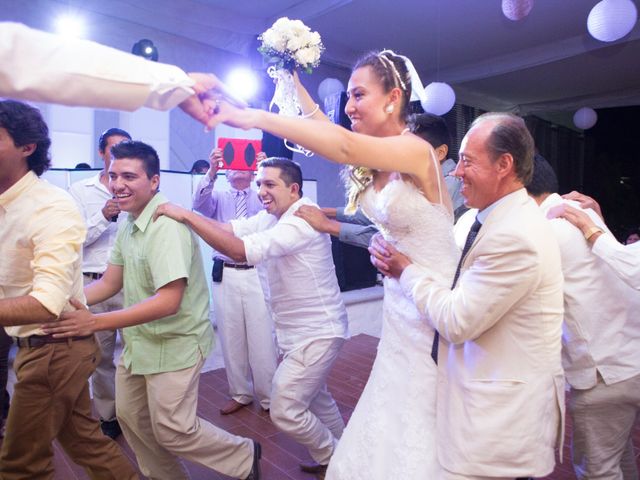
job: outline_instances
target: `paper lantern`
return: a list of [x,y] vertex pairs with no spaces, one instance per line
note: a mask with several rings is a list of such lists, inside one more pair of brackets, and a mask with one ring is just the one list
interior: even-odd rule
[[576,127],[584,130],[588,129],[592,127],[596,124],[597,120],[597,113],[591,108],[587,107],[583,107],[576,111],[573,117],[573,121]]
[[514,21],[518,21],[526,17],[531,11],[533,7],[534,0],[502,0],[502,11],[505,16],[510,20]]
[[455,93],[451,86],[445,83],[439,82],[431,82],[425,89],[426,98],[421,103],[422,106],[425,112],[437,115],[442,115],[451,110],[455,103]]
[[325,100],[328,96],[338,93],[343,92],[345,88],[341,81],[337,79],[333,78],[326,78],[319,84],[318,89],[318,96],[323,104]]
[[598,40],[605,42],[610,42],[618,40],[628,34],[633,28],[637,20],[637,9],[634,3],[630,0],[602,0],[593,7],[588,16],[587,25],[589,33]]

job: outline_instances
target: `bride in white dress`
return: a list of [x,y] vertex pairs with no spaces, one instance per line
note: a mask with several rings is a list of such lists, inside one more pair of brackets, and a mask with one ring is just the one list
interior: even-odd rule
[[[352,132],[323,120],[320,113],[314,113],[311,119],[290,118],[252,109],[240,110],[224,102],[219,106],[218,120],[242,128],[259,128],[299,144],[332,161],[349,165],[351,181],[349,203],[352,208],[359,204],[385,237],[415,262],[431,269],[448,282],[453,279],[458,253],[452,234],[452,209],[438,162],[430,145],[407,129],[406,122],[411,91],[411,79],[405,58],[388,51],[370,53],[356,63],[349,81],[346,111],[352,123]],[[385,279],[383,327],[377,355],[369,380],[329,464],[326,480],[357,480],[438,479],[441,475],[436,450],[435,427],[437,369],[430,356],[434,332],[427,319],[422,316],[394,279]],[[297,86],[304,112],[314,111],[314,105],[304,88]]]

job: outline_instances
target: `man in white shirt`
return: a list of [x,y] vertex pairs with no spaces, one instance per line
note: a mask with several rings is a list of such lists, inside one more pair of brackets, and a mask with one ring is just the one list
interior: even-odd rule
[[567,220],[582,231],[594,254],[610,266],[617,275],[630,286],[636,290],[640,290],[640,242],[624,245],[618,242],[614,236],[607,230],[602,229],[585,213],[581,209],[575,208],[566,203],[552,210],[548,213],[549,218],[561,217]]
[[[567,381],[571,387],[569,410],[573,423],[572,451],[574,468],[577,478],[622,478],[629,479],[638,477],[631,435],[640,407],[640,324],[637,320],[640,309],[640,294],[629,286],[602,260],[592,251],[580,230],[564,220],[554,219],[549,221],[560,246],[564,285],[563,365]],[[600,231],[610,233],[601,218],[591,209],[582,210],[576,202],[564,199],[557,194],[558,184],[554,170],[543,157],[535,156],[533,178],[527,189],[544,213],[557,206],[570,205],[587,215]]]
[[344,341],[348,337],[346,312],[340,294],[332,260],[329,236],[315,231],[308,223],[293,214],[300,206],[312,204],[309,199],[302,197],[302,174],[299,166],[287,159],[271,158],[261,162],[257,178],[259,193],[265,210],[251,218],[235,220],[228,224],[223,224],[170,204],[159,205],[155,215],[167,215],[188,225],[211,246],[238,262],[246,262],[266,269],[270,293],[270,305],[280,348],[284,351],[284,357],[274,376],[271,397],[271,419],[278,427],[307,448],[316,464],[300,466],[305,471],[323,472],[345,427],[335,402],[326,386],[326,379]]
[[[213,249],[212,293],[213,307],[222,349],[229,386],[230,399],[219,411],[224,415],[231,414],[251,403],[255,395],[264,410],[270,410],[270,395],[273,376],[277,365],[277,355],[273,334],[273,325],[259,276],[255,266],[236,261]],[[209,169],[197,186],[193,200],[193,208],[200,213],[219,222],[225,223],[238,218],[250,218],[262,210],[262,205],[256,191],[251,188],[254,171],[227,170],[226,174],[230,187],[225,191],[214,190],[219,165],[222,160],[222,149],[216,148],[211,152]],[[267,157],[261,152],[257,162]]]
[[[120,208],[109,190],[109,179],[108,172],[111,161],[111,147],[125,140],[132,140],[129,132],[116,128],[110,128],[100,135],[98,152],[104,162],[104,169],[95,176],[76,182],[70,187],[69,192],[77,204],[87,227],[87,236],[83,245],[83,280],[86,285],[100,278],[106,269],[110,253],[116,238],[119,223],[126,215],[120,215]],[[115,373],[114,354],[117,334],[115,330],[97,331],[96,336],[100,344],[101,360],[91,378],[94,405],[101,421],[101,428],[104,434],[112,438],[119,436],[121,432],[116,416],[115,405]],[[100,313],[122,309],[124,295],[120,292],[113,297],[92,307],[91,312]]]

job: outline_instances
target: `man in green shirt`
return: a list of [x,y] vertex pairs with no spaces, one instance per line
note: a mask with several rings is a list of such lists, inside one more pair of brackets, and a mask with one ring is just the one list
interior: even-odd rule
[[135,452],[142,473],[151,478],[189,479],[189,475],[178,457],[183,457],[235,478],[259,479],[260,444],[249,439],[233,435],[196,416],[199,376],[205,359],[212,349],[213,331],[209,318],[209,298],[198,241],[186,226],[164,217],[153,223],[152,216],[156,207],[168,200],[159,192],[159,158],[153,148],[141,142],[127,141],[111,148],[113,159],[109,170],[110,188],[122,210],[129,213],[128,220],[119,230],[108,267],[101,279],[84,288],[89,306],[105,300],[124,288],[124,309],[93,315],[81,303],[74,301],[77,311],[64,316],[57,326],[50,326],[46,332],[61,336],[89,334],[95,331],[123,328],[124,348],[116,373],[116,400],[117,416],[126,439]]

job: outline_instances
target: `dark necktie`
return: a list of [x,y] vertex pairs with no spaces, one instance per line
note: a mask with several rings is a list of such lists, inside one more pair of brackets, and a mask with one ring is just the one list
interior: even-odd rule
[[246,192],[241,190],[236,191],[235,204],[235,219],[243,218],[247,218],[247,203]]
[[[455,287],[459,278],[462,264],[468,252],[473,244],[482,225],[476,217],[475,221],[472,226],[469,232],[464,245],[459,262],[457,266],[451,288],[453,290]],[[431,353],[431,357],[437,365],[439,337],[439,332],[436,330],[434,337]]]

